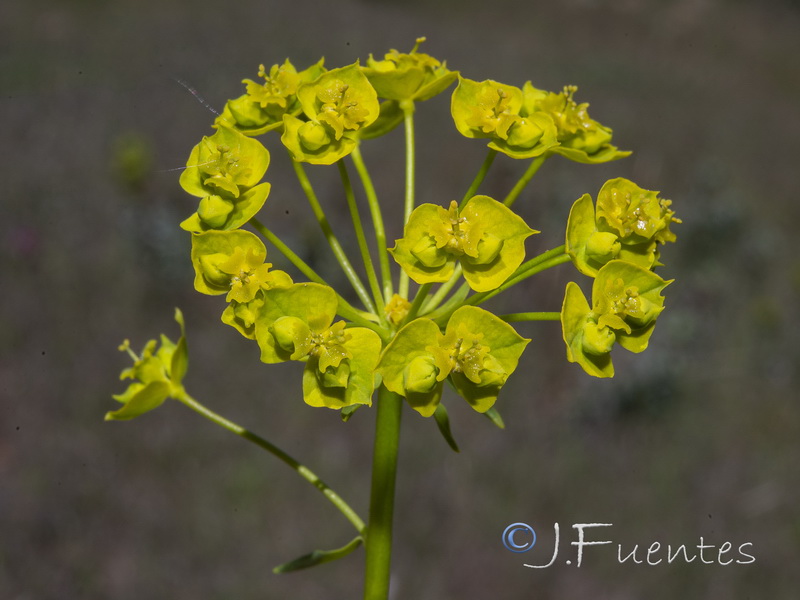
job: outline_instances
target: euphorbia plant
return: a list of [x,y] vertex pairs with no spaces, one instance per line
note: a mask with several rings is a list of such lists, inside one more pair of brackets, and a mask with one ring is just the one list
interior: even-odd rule
[[[623,178],[613,179],[602,186],[595,206],[589,193],[577,200],[569,214],[564,244],[526,259],[528,249],[536,247],[536,232],[511,207],[545,160],[558,155],[580,163],[602,163],[628,155],[611,144],[612,130],[589,117],[586,104],[576,104],[574,86],[558,93],[539,90],[528,81],[521,88],[492,81],[476,82],[450,70],[445,63],[418,51],[422,37],[408,54],[391,50],[384,58],[327,70],[322,60],[299,73],[289,60],[258,72],[259,80],[244,80],[246,93],[228,103],[213,125],[216,130],[193,148],[179,183],[198,200],[197,210],[179,225],[191,234],[191,260],[195,273],[195,289],[204,294],[226,296],[220,319],[259,346],[261,362],[303,361],[302,395],[307,405],[337,410],[346,422],[359,407],[377,405],[369,520],[365,521],[315,474],[273,444],[204,407],[184,387],[188,356],[182,313],[175,312],[182,331],[179,341],[149,341],[139,356],[123,345],[135,361],[121,376],[135,380],[117,399],[123,406],[105,416],[109,421],[134,418],[173,398],[280,458],[325,495],[356,528],[356,538],[333,551],[316,551],[276,568],[280,573],[339,559],[365,544],[365,599],[384,599],[388,597],[395,476],[401,416],[405,402],[422,418],[431,417],[450,446],[457,451],[442,395],[446,384],[475,410],[504,427],[496,405],[529,342],[509,323],[523,321],[561,321],[567,358],[595,377],[614,376],[610,353],[615,343],[632,352],[645,350],[665,301],[661,293],[669,283],[653,271],[660,263],[659,245],[676,239],[669,226],[677,222],[669,202]],[[414,113],[419,103],[447,90],[455,82],[450,109],[456,127],[465,137],[488,139],[489,153],[463,196],[416,206]],[[306,263],[257,217],[270,194],[270,183],[262,182],[269,165],[269,152],[254,136],[279,135],[321,231],[363,306],[354,306]],[[402,123],[405,135],[406,167],[403,234],[390,249],[385,236],[381,204],[360,150],[371,139],[389,133]],[[594,278],[590,303],[575,281],[567,284],[562,310],[497,315],[479,305],[544,270],[571,262],[582,275]],[[338,168],[367,280],[365,284],[333,231],[306,172],[306,165],[334,165]],[[518,182],[501,201],[477,192],[498,153],[530,163]],[[349,168],[357,172],[375,236],[373,249],[365,234]],[[293,275],[272,268],[267,253],[281,252],[295,268]],[[298,190],[279,190],[280,195],[295,195]]]

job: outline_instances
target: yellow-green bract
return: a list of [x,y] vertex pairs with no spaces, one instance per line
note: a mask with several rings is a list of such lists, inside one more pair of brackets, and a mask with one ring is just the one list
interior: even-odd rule
[[299,86],[297,96],[302,108],[304,120],[289,114],[283,115],[284,131],[281,139],[295,161],[316,164],[332,164],[352,152],[357,142],[357,132],[373,123],[379,116],[380,108],[376,92],[360,69],[357,63],[349,66],[328,71],[312,82]]
[[192,235],[192,244],[191,257],[195,272],[195,289],[203,294],[214,295],[227,294],[226,300],[247,303],[254,299],[259,291],[288,286],[293,282],[286,272],[271,269],[271,263],[265,263],[267,252],[263,243],[255,234],[242,230],[234,231],[212,231]]
[[275,363],[290,360],[306,361],[303,377],[303,393],[306,404],[337,409],[357,404],[370,404],[374,386],[373,374],[382,345],[380,338],[374,331],[360,327],[345,328],[344,320],[334,323],[338,303],[335,291],[330,287],[313,283],[299,283],[286,288],[270,290],[264,294],[265,299],[256,318],[255,335],[261,350],[261,360],[266,363]]
[[528,227],[521,218],[504,205],[487,196],[473,196],[461,210],[454,200],[448,209],[432,204],[422,204],[413,211],[405,228],[403,238],[398,240],[391,253],[410,278],[420,284],[447,281],[452,276],[457,263],[461,264],[466,281],[473,290],[480,292],[496,289],[519,267],[525,256],[524,242],[527,237],[538,232]]
[[602,266],[613,259],[623,260],[649,269],[658,264],[659,253],[657,244],[675,241],[676,237],[670,230],[671,223],[680,223],[680,219],[675,218],[670,201],[658,198],[658,192],[645,190],[623,177],[606,181],[598,194],[596,211],[589,194],[585,194],[575,202],[569,214],[566,236],[566,250],[578,270],[585,274],[593,277]]
[[382,376],[384,384],[389,390],[404,396],[412,407],[423,416],[432,416],[440,401],[443,381],[449,377],[458,392],[477,412],[485,412],[493,406],[500,390],[509,376],[516,368],[519,358],[530,340],[521,337],[511,326],[487,311],[474,306],[464,306],[455,311],[449,320],[444,332],[430,319],[420,318],[403,327],[383,352],[376,370]]
[[615,342],[631,352],[642,352],[647,346],[658,316],[664,309],[664,299],[660,294],[671,281],[666,281],[651,271],[625,261],[614,260],[609,262],[599,270],[592,286],[592,304],[591,308],[577,284],[571,281],[567,286],[561,313],[562,332],[567,348],[567,357],[570,362],[577,362],[588,374],[598,377],[613,377],[614,373],[610,352]]
[[533,158],[541,155],[558,144],[556,127],[551,117],[543,112],[535,110],[524,102],[523,91],[516,87],[489,80],[478,82],[459,76],[459,83],[453,94],[451,102],[451,111],[456,127],[464,136],[472,138],[490,138],[489,147],[514,158]]
[[259,66],[258,77],[263,78],[263,82],[246,79],[242,81],[246,86],[246,94],[227,102],[222,114],[216,119],[215,126],[231,126],[247,136],[257,136],[283,126],[283,114],[297,115],[302,111],[296,95],[297,88],[302,84],[313,81],[325,71],[322,59],[301,72],[297,72],[291,62],[287,59],[282,65],[275,64],[267,71],[263,64]]
[[368,59],[366,67],[361,68],[381,98],[398,101],[408,100],[413,101],[424,101],[442,92],[457,79],[459,73],[447,70],[446,64],[426,54],[417,52],[418,47],[426,38],[418,38],[413,49],[407,54],[392,50],[386,54],[384,60],[375,60],[371,54]]
[[122,393],[112,397],[124,405],[118,410],[109,412],[105,416],[105,420],[128,420],[157,408],[168,398],[177,396],[182,388],[182,382],[188,367],[188,356],[183,315],[180,310],[175,308],[175,320],[180,325],[181,336],[176,344],[162,334],[159,342],[152,340],[148,341],[140,355],[135,355],[131,350],[127,339],[118,349],[128,352],[134,360],[134,365],[121,373],[120,380],[131,379],[135,381]]

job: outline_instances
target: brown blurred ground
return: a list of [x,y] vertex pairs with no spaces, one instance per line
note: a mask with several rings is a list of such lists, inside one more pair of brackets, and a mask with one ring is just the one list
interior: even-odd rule
[[[617,144],[636,151],[631,159],[590,168],[555,159],[546,164],[518,205],[526,220],[544,233],[529,242],[531,253],[559,244],[571,201],[613,176],[625,176],[672,199],[685,224],[677,227],[679,243],[665,249],[668,306],[646,354],[615,357],[618,375],[613,381],[595,381],[565,361],[557,324],[520,325],[534,340],[498,405],[509,426],[502,432],[454,401],[449,404],[461,455],[451,453],[428,420],[405,414],[397,515],[394,597],[420,600],[506,598],[794,599],[799,586],[800,407],[797,402],[800,265],[796,251],[796,164],[800,154],[800,18],[796,3],[711,0],[541,3],[239,2],[225,8],[220,2],[9,2],[0,6],[0,111],[2,192],[0,210],[0,599],[335,599],[360,597],[363,554],[294,575],[272,576],[271,567],[317,547],[335,547],[350,539],[347,523],[285,466],[172,404],[131,423],[103,423],[127,360],[114,349],[127,336],[137,347],[162,331],[174,336],[173,306],[186,313],[192,364],[186,385],[209,406],[266,435],[312,466],[366,515],[372,414],[362,410],[345,426],[333,412],[308,409],[299,398],[298,365],[262,366],[255,347],[218,321],[223,301],[193,292],[187,235],[176,226],[195,206],[177,185],[177,171],[214,117],[171,78],[187,80],[216,108],[241,92],[240,79],[254,76],[259,62],[309,64],[324,55],[331,68],[395,47],[406,51],[418,35],[428,35],[426,49],[469,77],[555,89],[573,82],[595,118],[614,127]],[[499,543],[503,527],[514,521],[530,522],[545,540],[558,520],[566,537],[572,522],[614,522],[611,538],[629,548],[636,544],[754,543],[754,565],[618,565],[614,550],[588,549],[584,564],[529,571],[522,562],[546,563],[546,548],[514,556]],[[484,154],[483,145],[454,133],[444,96],[419,107],[420,201],[444,202],[463,193]],[[272,192],[263,216],[322,271],[332,265],[273,138]],[[575,272],[566,265],[494,306],[502,310],[558,310],[564,284]],[[402,138],[398,133],[364,150],[385,199],[401,202]],[[514,183],[522,165],[498,159],[484,190],[499,197]],[[314,176],[327,206],[340,202],[334,170],[322,169]]]

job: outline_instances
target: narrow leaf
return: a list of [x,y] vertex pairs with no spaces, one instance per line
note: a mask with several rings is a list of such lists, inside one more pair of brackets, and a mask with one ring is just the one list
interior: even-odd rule
[[484,413],[498,428],[502,429],[506,428],[505,427],[503,420],[496,408],[492,407]]
[[311,567],[342,558],[349,554],[357,548],[364,542],[362,536],[358,536],[346,545],[340,548],[332,550],[316,550],[308,554],[278,566],[273,569],[273,573],[278,574],[290,572]]
[[437,407],[433,415],[439,430],[445,440],[453,451],[458,453],[460,450],[452,434],[450,426],[449,415],[444,405],[440,403]]
[[359,408],[364,405],[358,404],[353,404],[342,408],[340,412],[342,421],[347,422],[355,412]]
[[105,421],[118,420],[126,420],[134,418],[158,407],[169,397],[170,390],[170,386],[167,382],[161,381],[156,381],[148,384],[137,393],[121,408],[116,411],[108,412],[105,416]]

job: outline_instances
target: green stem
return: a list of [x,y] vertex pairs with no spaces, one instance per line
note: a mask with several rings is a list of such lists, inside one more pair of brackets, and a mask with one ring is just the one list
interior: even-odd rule
[[[312,281],[330,287],[316,272],[295,253],[277,236],[253,216],[249,222],[265,239],[276,247],[292,264]],[[338,304],[337,313],[359,325],[375,330],[381,337],[385,337],[386,331],[368,318],[371,314],[360,311],[347,302],[342,296],[337,293]]]
[[421,285],[416,294],[408,313],[403,321],[402,325],[403,325],[414,320],[419,312],[424,300],[428,297],[428,293],[433,283],[427,283],[422,285]]
[[350,155],[361,180],[367,199],[374,228],[385,301],[390,299],[394,293],[388,256],[386,237],[381,208],[372,182],[360,152],[360,148],[358,144]]
[[527,312],[525,313],[514,313],[502,315],[498,317],[507,322],[534,321],[560,321],[561,312]]
[[[414,207],[415,201],[415,147],[414,124],[414,105],[413,101],[402,101],[400,105],[404,113],[404,123],[406,146],[406,165],[405,188],[404,215],[404,226],[408,221]],[[399,284],[399,295],[404,298],[408,298],[409,277],[405,272],[401,270]]]
[[389,391],[382,386],[378,392],[369,521],[366,539],[366,561],[364,595],[365,600],[387,600],[389,593],[393,514],[400,426],[403,404],[403,398]]
[[538,263],[515,276],[510,277],[506,282],[496,289],[488,292],[483,292],[475,295],[467,299],[463,304],[477,305],[482,303],[503,292],[509,288],[534,275],[551,268],[570,261],[571,259],[568,255],[563,254]]
[[216,424],[256,445],[270,453],[285,463],[316,488],[350,521],[358,532],[364,536],[366,530],[364,522],[352,508],[333,490],[314,473],[284,451],[258,435],[228,420],[207,408],[201,404],[184,391],[177,399],[185,405]]
[[276,235],[255,217],[252,217],[249,222],[256,230],[263,235],[265,239],[275,246],[293,265],[312,281],[324,285],[329,285],[316,272],[295,253]]
[[[545,253],[523,265],[504,283],[496,289],[486,292],[476,293],[460,303],[446,302],[435,314],[427,315],[440,324],[445,324],[454,311],[461,306],[468,305],[477,306],[499,294],[516,284],[536,274],[571,260],[570,256],[566,254],[551,255],[557,250],[563,251],[563,246]],[[550,257],[546,259],[540,259],[549,253]],[[531,265],[535,260],[535,264]]]
[[422,306],[422,314],[424,314],[435,310],[461,277],[462,269],[460,262],[455,268],[452,276],[447,282],[443,283],[433,296]]
[[340,160],[337,163],[344,188],[346,198],[355,230],[357,241],[361,254],[368,280],[375,304],[378,317],[382,325],[387,325],[383,295],[377,279],[377,276],[370,253],[366,238],[347,169],[345,163]]
[[545,153],[544,155],[538,157],[532,161],[528,168],[503,201],[506,206],[511,206],[515,201],[542,165],[547,157]]
[[475,193],[485,178],[488,171],[497,155],[497,150],[490,149],[479,171],[462,200],[458,208],[462,208],[465,204]]
[[316,218],[340,266],[367,310],[374,313],[375,307],[366,289],[352,266],[336,236],[333,232],[301,163],[296,161],[292,160],[293,167],[303,190],[307,197]]

